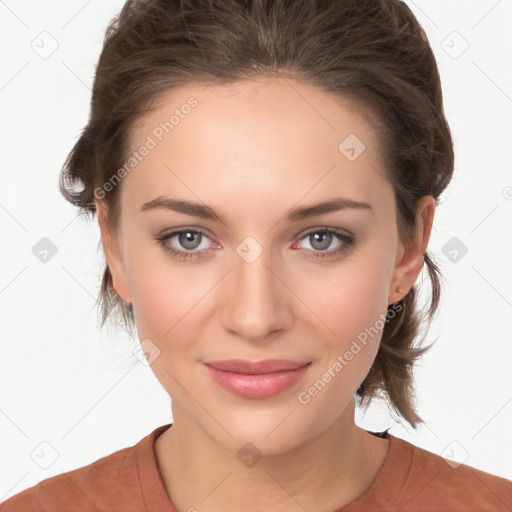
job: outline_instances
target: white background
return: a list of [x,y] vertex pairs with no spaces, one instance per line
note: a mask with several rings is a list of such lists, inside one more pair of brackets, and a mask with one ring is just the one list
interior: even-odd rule
[[[1,67],[0,71],[1,145],[0,227],[2,235],[0,275],[1,353],[0,362],[0,501],[54,474],[80,467],[136,442],[156,427],[172,421],[169,398],[148,367],[141,365],[132,354],[133,346],[123,332],[99,332],[95,304],[103,263],[96,221],[82,220],[58,192],[58,173],[88,117],[93,75],[107,24],[123,5],[123,0],[7,1],[0,2]],[[440,312],[425,341],[438,340],[417,370],[418,410],[427,423],[416,431],[396,425],[382,407],[375,407],[357,421],[366,428],[380,430],[391,426],[391,433],[429,450],[501,476],[512,478],[510,429],[512,422],[512,265],[512,139],[511,0],[482,0],[478,2],[409,0],[409,4],[426,31],[437,58],[443,84],[446,114],[455,140],[455,175],[437,210],[429,248],[440,262],[445,279]],[[57,246],[58,253],[44,264],[31,251],[40,238],[47,237]],[[59,43],[56,51],[44,60],[32,48],[45,31]],[[455,264],[444,255],[443,246],[455,236],[469,249]],[[45,470],[30,455],[44,450],[48,461],[53,449],[41,442],[50,443],[59,457]],[[470,44],[463,54],[464,39]]]

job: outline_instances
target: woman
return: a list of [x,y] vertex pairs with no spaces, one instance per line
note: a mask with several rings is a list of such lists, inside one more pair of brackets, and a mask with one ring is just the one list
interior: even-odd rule
[[[117,311],[130,327],[135,324],[143,355],[172,400],[173,424],[160,426],[137,443],[82,468],[50,478],[6,500],[0,510],[225,511],[511,510],[512,482],[464,465],[457,465],[387,433],[368,432],[354,424],[356,400],[364,405],[379,395],[387,397],[391,406],[413,427],[422,422],[413,405],[413,366],[425,349],[415,344],[420,328],[432,320],[440,298],[439,269],[427,251],[436,205],[453,174],[452,140],[444,114],[438,69],[426,36],[407,6],[398,0],[334,1],[279,0],[128,1],[108,30],[96,73],[89,122],[65,163],[61,187],[66,198],[86,212],[97,213],[107,265],[102,285],[103,322]],[[432,283],[432,296],[427,312],[419,309],[414,285],[425,263]]]

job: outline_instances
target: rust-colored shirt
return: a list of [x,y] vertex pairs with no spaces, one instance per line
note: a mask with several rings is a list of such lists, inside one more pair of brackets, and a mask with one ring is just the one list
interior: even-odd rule
[[[449,464],[443,457],[422,449],[386,432],[378,435],[389,440],[390,444],[388,455],[377,477],[364,494],[335,512],[420,511],[465,511],[512,511],[512,481],[463,465]],[[157,428],[134,445],[120,450],[99,459],[89,465],[48,478],[0,503],[0,512],[177,512],[166,490],[158,470],[153,446],[156,438],[172,425],[168,424]]]

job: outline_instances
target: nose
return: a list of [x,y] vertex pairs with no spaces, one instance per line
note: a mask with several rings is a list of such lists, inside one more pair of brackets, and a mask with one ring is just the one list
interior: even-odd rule
[[269,251],[263,251],[253,262],[235,253],[233,260],[234,266],[227,276],[228,282],[224,288],[225,297],[223,302],[224,306],[222,317],[224,328],[229,331],[248,341],[255,343],[261,343],[273,339],[277,332],[282,332],[290,328],[294,320],[293,309],[293,294],[290,290],[282,271],[275,269],[269,256]]

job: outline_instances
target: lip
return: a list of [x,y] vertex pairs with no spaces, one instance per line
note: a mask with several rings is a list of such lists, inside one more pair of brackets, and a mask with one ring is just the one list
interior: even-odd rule
[[273,359],[253,362],[239,359],[203,362],[212,379],[225,389],[238,396],[246,398],[257,399],[269,398],[281,393],[301,380],[312,363],[295,361]]

